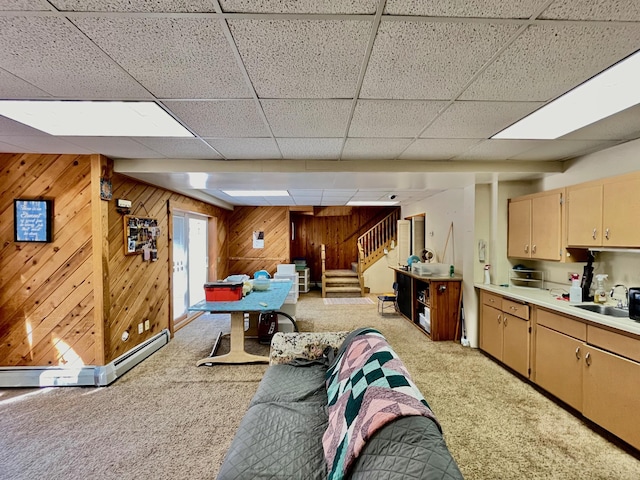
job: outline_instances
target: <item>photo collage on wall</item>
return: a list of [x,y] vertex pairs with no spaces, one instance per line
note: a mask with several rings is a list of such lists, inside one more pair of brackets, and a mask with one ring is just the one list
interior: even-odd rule
[[124,218],[125,242],[125,254],[129,255],[142,254],[144,261],[157,261],[157,240],[160,235],[160,230],[157,219],[144,217],[139,217],[126,215]]

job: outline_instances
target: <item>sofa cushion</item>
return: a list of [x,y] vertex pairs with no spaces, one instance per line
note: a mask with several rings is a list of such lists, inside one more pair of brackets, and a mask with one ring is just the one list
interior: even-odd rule
[[270,354],[270,364],[272,365],[288,363],[296,359],[313,360],[321,359],[324,351],[326,347],[331,347],[337,350],[347,336],[349,332],[345,331],[339,332],[310,332],[290,333],[280,332],[276,333],[272,339]]
[[268,368],[258,387],[257,391],[251,401],[250,406],[262,403],[273,402],[297,402],[301,401],[312,402],[319,402],[326,406],[327,398],[325,386],[325,379],[326,367],[317,363],[301,367],[286,365],[274,365]]
[[282,480],[287,479],[322,480],[326,479],[327,473],[322,444],[322,436],[326,428],[327,417],[326,408],[315,402],[290,402],[276,403],[270,402],[253,405],[244,416],[219,472],[217,480],[250,480],[261,479]]

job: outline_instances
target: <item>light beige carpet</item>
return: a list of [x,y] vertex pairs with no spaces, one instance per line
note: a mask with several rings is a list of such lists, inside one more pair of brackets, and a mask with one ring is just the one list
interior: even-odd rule
[[[217,330],[230,330],[226,317],[202,316],[177,333],[172,342],[110,386],[102,388],[73,388],[14,390],[0,389],[0,479],[7,479],[213,479],[267,365],[194,367],[196,360],[208,355]],[[318,293],[302,294],[296,310],[301,331],[349,330],[361,326],[378,327],[405,362],[414,379],[441,422],[446,440],[466,479],[597,479],[636,480],[640,478],[640,461],[589,428],[585,423],[475,350],[450,342],[432,342],[399,315],[378,316],[375,306],[324,305]],[[266,347],[247,340],[247,350],[264,353]],[[228,348],[228,340],[222,341],[221,350]]]

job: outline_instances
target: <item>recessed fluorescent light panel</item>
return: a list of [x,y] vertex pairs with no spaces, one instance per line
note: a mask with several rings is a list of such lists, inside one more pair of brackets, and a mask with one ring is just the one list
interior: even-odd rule
[[232,197],[289,197],[288,191],[284,190],[223,190],[223,193]]
[[624,60],[595,76],[589,80],[492,137],[494,139],[556,139],[571,132],[640,103],[640,50]]
[[141,137],[193,137],[194,135],[185,128],[159,106],[152,102],[68,101],[0,101],[0,115],[4,116],[49,134],[58,136]]
[[398,201],[350,201],[345,205],[350,206],[392,206],[398,204]]

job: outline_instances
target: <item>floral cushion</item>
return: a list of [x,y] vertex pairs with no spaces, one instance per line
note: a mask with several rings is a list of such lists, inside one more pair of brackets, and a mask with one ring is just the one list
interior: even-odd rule
[[279,332],[274,335],[272,339],[270,353],[270,365],[285,364],[290,362],[295,359],[316,360],[321,358],[326,347],[329,346],[338,349],[348,334],[348,330],[338,332],[299,332],[291,333]]

